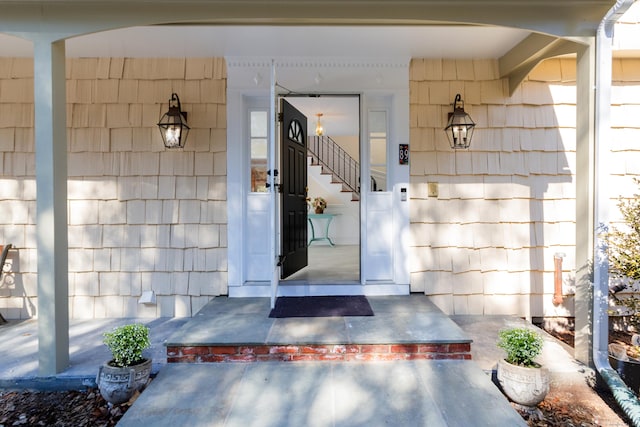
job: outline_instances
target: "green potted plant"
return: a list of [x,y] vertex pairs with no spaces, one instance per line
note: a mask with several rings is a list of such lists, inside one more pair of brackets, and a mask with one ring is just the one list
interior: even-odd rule
[[136,390],[141,391],[147,383],[151,370],[151,359],[143,357],[143,351],[150,347],[149,328],[142,324],[127,324],[114,328],[111,332],[104,332],[104,343],[112,353],[112,359],[101,366],[96,378],[96,382],[103,398],[113,404],[120,404],[126,402],[132,397]]
[[548,370],[533,360],[542,352],[543,342],[542,337],[532,329],[521,327],[500,330],[497,346],[506,351],[506,358],[498,360],[497,373],[497,378],[505,394],[514,402],[528,408],[534,407],[544,399],[549,390],[550,375]]

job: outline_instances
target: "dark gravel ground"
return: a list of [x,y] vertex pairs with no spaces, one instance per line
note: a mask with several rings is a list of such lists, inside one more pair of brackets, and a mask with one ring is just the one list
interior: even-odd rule
[[609,427],[625,427],[630,425],[625,418],[624,414],[618,409],[611,394],[605,390],[582,391],[576,392],[576,388],[566,387],[556,387],[551,389],[544,401],[537,406],[543,416],[539,419],[520,413],[531,427],[594,427],[598,426]]
[[55,392],[21,391],[0,391],[0,427],[19,426],[85,426],[98,427],[115,426],[134,400],[121,405],[109,406],[96,389],[90,389],[85,391],[59,391]]

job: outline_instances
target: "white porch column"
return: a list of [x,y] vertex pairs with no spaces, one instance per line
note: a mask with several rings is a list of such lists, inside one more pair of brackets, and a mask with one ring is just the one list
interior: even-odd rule
[[39,376],[52,376],[66,369],[69,364],[68,262],[67,209],[67,166],[65,41],[52,42],[45,38],[37,37],[34,41],[35,131],[35,157],[37,196],[37,224],[38,312]]
[[574,357],[585,364],[593,366],[592,349],[593,342],[591,325],[592,311],[593,273],[594,211],[595,143],[595,38],[588,38],[584,47],[579,49],[577,57],[577,107],[576,130],[577,134],[576,161],[576,284],[575,307],[575,335]]

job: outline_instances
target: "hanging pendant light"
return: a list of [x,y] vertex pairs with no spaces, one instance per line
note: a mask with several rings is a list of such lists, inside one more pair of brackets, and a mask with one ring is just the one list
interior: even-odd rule
[[464,103],[461,98],[460,94],[457,94],[453,103],[453,112],[448,113],[448,120],[447,125],[444,129],[449,140],[450,145],[452,149],[466,149],[470,146],[475,124],[471,118],[464,110]]
[[321,122],[321,118],[323,115],[322,113],[318,113],[316,114],[317,118],[317,121],[316,126],[315,133],[317,136],[321,136],[324,134],[324,130]]
[[177,148],[183,148],[187,138],[190,128],[187,124],[187,113],[181,111],[181,106],[179,98],[176,93],[172,93],[169,103],[169,110],[163,115],[158,124],[165,147],[170,149]]

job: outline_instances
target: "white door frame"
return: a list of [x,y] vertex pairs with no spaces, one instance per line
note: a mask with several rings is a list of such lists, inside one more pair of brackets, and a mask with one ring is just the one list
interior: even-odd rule
[[279,226],[280,222],[279,207],[280,203],[278,195],[279,176],[274,172],[280,168],[277,164],[279,158],[278,153],[278,142],[276,136],[277,132],[276,119],[277,104],[276,95],[276,72],[275,61],[272,59],[270,73],[269,122],[269,138],[268,179],[270,186],[268,190],[270,194],[270,229],[269,236],[271,237],[269,257],[271,261],[270,305],[272,309],[275,308],[281,269],[278,261],[280,234]]
[[[360,93],[361,147],[361,182],[362,186],[360,206],[361,282],[353,288],[336,291],[342,294],[393,295],[409,293],[409,270],[407,261],[409,240],[408,196],[406,202],[401,201],[401,189],[409,190],[409,172],[408,165],[399,166],[394,162],[397,143],[409,143],[409,124],[408,61],[378,61],[373,65],[369,62],[359,64],[342,59],[321,64],[304,62],[297,58],[276,61],[274,67],[278,72],[277,83],[300,93]],[[278,294],[282,294],[282,287],[272,286],[276,276],[274,257],[269,256],[274,265],[267,267],[265,280],[248,282],[245,269],[247,258],[246,245],[250,236],[245,228],[248,203],[249,174],[246,169],[248,156],[246,139],[243,133],[244,97],[264,97],[270,94],[270,79],[265,82],[264,76],[271,75],[271,61],[248,59],[227,59],[228,88],[227,92],[228,112],[227,136],[228,188],[228,233],[229,297],[271,296],[276,288]],[[366,251],[372,241],[367,234],[367,207],[370,202],[368,191],[369,170],[366,115],[370,104],[382,98],[389,100],[388,183],[388,205],[390,210],[384,223],[389,227],[393,236],[391,255],[391,274],[388,281],[368,277],[369,264]],[[274,239],[278,238],[272,228],[277,223],[269,219],[270,234]],[[277,202],[271,201],[270,215],[277,207]],[[317,78],[319,66],[323,71],[322,79]],[[275,249],[280,246],[275,240]]]

